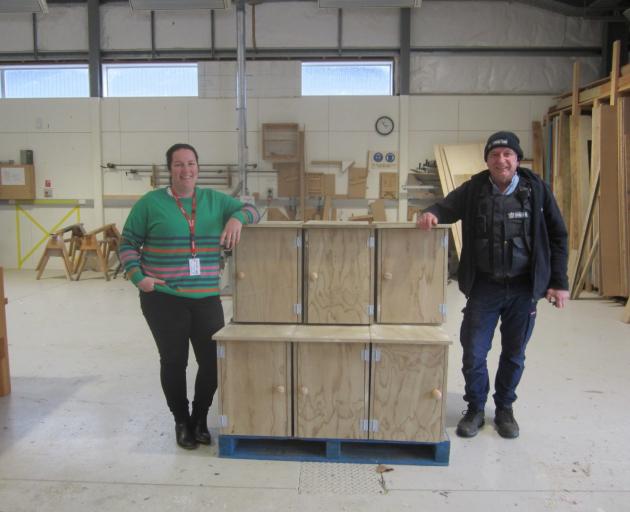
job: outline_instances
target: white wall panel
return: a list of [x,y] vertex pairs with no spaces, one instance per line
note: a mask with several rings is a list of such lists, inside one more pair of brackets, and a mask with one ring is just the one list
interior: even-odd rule
[[161,11],[155,11],[155,40],[156,48],[176,48],[180,49],[187,48],[210,48],[211,44],[210,25],[210,10],[194,10],[185,12]]
[[456,144],[458,141],[458,131],[413,131],[409,133],[409,149],[408,160],[409,166],[414,168],[420,163],[424,163],[425,160],[435,160],[434,147],[437,144]]
[[128,3],[122,4],[104,4],[100,6],[101,24],[101,47],[105,50],[136,49],[151,49],[151,35],[150,12],[146,11],[132,11]]
[[114,132],[102,132],[101,137],[101,154],[104,166],[108,162],[116,164],[122,163],[121,156],[121,145],[122,135],[120,131]]
[[435,2],[423,2],[421,9],[412,9],[412,46],[508,46],[597,46],[601,45],[602,29],[602,22],[572,18],[546,10],[513,2],[482,1],[478,2],[445,1]]
[[104,98],[100,100],[101,110],[101,128],[103,132],[116,131],[120,131],[120,100],[117,98]]
[[457,97],[453,96],[442,97],[438,96],[411,96],[409,99],[410,110],[409,115],[409,130],[416,131],[445,131],[458,129],[459,115],[459,101]]
[[372,8],[368,9],[343,9],[343,46],[353,48],[365,47],[370,48],[398,48],[400,45],[400,11],[397,9],[379,9]]
[[306,168],[309,171],[318,172],[318,168],[312,168],[309,163],[313,160],[324,160],[339,159],[330,155],[329,135],[327,131],[311,131],[307,129],[305,133],[305,146]]
[[486,129],[491,131],[506,130],[516,131],[521,130],[531,130],[530,109],[530,101],[528,97],[514,97],[510,96],[496,97],[473,96],[469,97],[460,97],[459,102],[460,129],[464,131],[471,130],[482,130]]
[[[237,126],[237,120],[236,101],[233,99],[218,99],[194,98],[188,100],[189,128],[192,131],[223,131],[236,130]],[[247,125],[248,129],[258,129],[258,110],[257,100],[247,100]]]
[[[232,164],[238,164],[238,133],[235,131],[227,131],[221,132],[217,131],[209,132],[198,132],[191,133],[191,144],[197,149],[201,163]],[[248,132],[248,159],[249,163],[257,163],[258,153],[258,133],[252,130]]]
[[[236,10],[233,8],[226,10],[215,10],[215,47],[218,49],[232,49],[236,48]],[[252,46],[252,28],[251,7],[246,5],[246,44],[248,48]],[[258,6],[258,10],[262,6]]]
[[170,146],[176,143],[189,143],[190,135],[187,131],[176,131],[153,132],[123,132],[121,135],[121,156],[122,164],[147,164],[166,165],[165,153]]
[[321,48],[337,48],[337,9],[318,9],[316,2],[282,2],[276,3],[263,4],[256,7],[256,38],[257,46],[264,48],[285,48],[289,47],[304,48],[310,47]]
[[389,137],[395,136],[399,132],[398,119],[399,99],[395,97],[372,96],[350,97],[338,96],[329,98],[330,122],[330,129],[337,131],[363,131],[371,133],[375,132],[375,125],[376,119],[382,115],[388,115],[394,120],[394,131]]
[[48,14],[44,15],[38,16],[37,26],[38,34],[38,45],[40,50],[49,51],[87,51],[89,46],[88,41],[88,27],[87,4],[82,5],[62,6],[50,6]]
[[188,119],[188,107],[186,98],[120,98],[120,127],[122,131],[169,131],[173,132],[180,131],[187,131],[189,126]]
[[25,51],[32,51],[33,47],[33,38],[32,19],[29,14],[3,14],[0,18],[0,47],[4,52]]
[[271,123],[294,122],[298,123],[308,131],[327,131],[329,128],[329,109],[328,105],[329,101],[329,97],[305,97],[301,98],[282,98],[276,99],[260,98],[258,101],[258,121],[260,125],[264,123]]

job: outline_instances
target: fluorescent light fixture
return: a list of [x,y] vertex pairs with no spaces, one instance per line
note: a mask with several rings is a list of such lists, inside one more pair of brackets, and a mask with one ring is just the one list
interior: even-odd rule
[[0,0],[0,13],[48,13],[48,9],[46,0]]
[[318,0],[318,6],[321,8],[398,8],[418,8],[421,6],[422,0]]
[[132,10],[146,10],[150,11],[165,10],[191,10],[195,9],[199,10],[222,9],[228,9],[231,5],[231,0],[129,0]]

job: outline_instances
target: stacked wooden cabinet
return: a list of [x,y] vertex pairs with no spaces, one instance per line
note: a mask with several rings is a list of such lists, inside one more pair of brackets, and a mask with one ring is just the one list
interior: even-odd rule
[[220,420],[219,454],[232,457],[426,464],[448,464],[449,448],[444,422],[449,339],[439,325],[444,321],[447,262],[447,228],[439,227],[428,232],[416,229],[414,224],[342,222],[269,222],[246,227],[234,255],[233,321],[216,335],[218,351]]

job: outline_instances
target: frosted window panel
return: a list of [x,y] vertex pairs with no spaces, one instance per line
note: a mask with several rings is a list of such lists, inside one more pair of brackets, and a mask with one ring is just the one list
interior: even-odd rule
[[302,63],[302,96],[369,95],[392,95],[392,63],[362,63],[355,62],[351,63]]
[[149,65],[145,66],[139,65],[123,66],[105,65],[105,86],[104,97],[157,97],[198,96],[198,75],[197,64],[192,65],[161,66]]
[[89,97],[89,78],[87,66],[79,68],[57,67],[46,66],[38,69],[34,68],[0,68],[2,75],[2,89],[4,98],[62,98]]

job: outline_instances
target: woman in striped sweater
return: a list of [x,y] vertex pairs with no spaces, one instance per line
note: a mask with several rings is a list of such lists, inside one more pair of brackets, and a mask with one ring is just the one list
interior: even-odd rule
[[[199,444],[210,444],[211,440],[207,425],[207,416],[217,385],[216,344],[211,337],[225,324],[219,293],[219,267],[221,246],[230,249],[239,242],[242,224],[259,222],[259,214],[255,207],[214,190],[195,187],[199,174],[197,151],[192,146],[185,144],[174,144],[166,153],[167,163],[171,176],[171,186],[146,193],[133,207],[123,229],[120,257],[128,277],[140,289],[140,305],[159,350],[161,382],[168,406],[174,416],[177,444],[191,450]],[[190,340],[198,366],[191,414],[187,397],[186,374]]]

